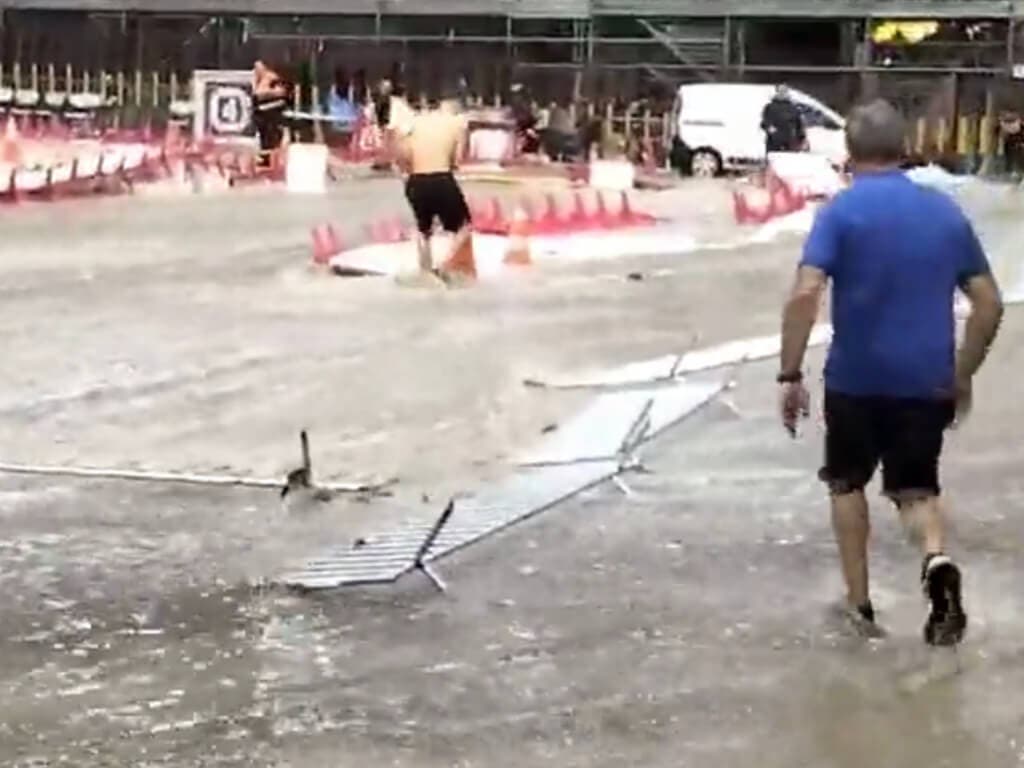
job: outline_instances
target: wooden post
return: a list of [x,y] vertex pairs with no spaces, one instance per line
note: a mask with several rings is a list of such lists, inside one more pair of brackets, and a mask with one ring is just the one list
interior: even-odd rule
[[995,99],[993,87],[989,85],[986,92],[986,99],[985,112],[980,124],[979,148],[982,158],[979,174],[988,175],[994,172],[994,154],[993,150],[995,122]]
[[35,62],[30,65],[30,89],[38,93],[39,89],[39,75],[38,66]]
[[87,93],[91,92],[90,74],[88,69],[84,69],[82,75],[82,92]]
[[152,101],[152,107],[155,109],[159,108],[160,104],[160,80],[158,71],[154,71],[152,74],[152,80],[151,85],[152,91],[151,95]]
[[934,150],[939,159],[946,153],[948,145],[948,132],[947,118],[943,115],[938,118],[934,140]]
[[143,75],[141,69],[136,69],[134,74],[133,95],[133,103],[137,108],[141,108],[143,101]]
[[16,61],[13,65],[12,70],[13,86],[16,91],[21,89],[21,67],[20,62]]
[[605,105],[604,134],[603,139],[605,143],[609,143],[613,134],[615,134],[615,125],[614,102],[610,101]]
[[48,83],[47,86],[48,92],[52,93],[57,91],[57,87],[55,70],[55,66],[51,63],[47,65],[47,79]]
[[[319,112],[320,107],[320,103],[319,85],[315,78],[311,86],[311,106],[310,111],[314,113]],[[322,144],[326,143],[324,135],[324,123],[319,120],[313,121],[313,143]]]
[[176,71],[171,71],[169,79],[169,99],[172,104],[177,101],[178,89],[178,80]]
[[75,88],[73,69],[71,64],[66,64],[64,78],[65,76],[64,90],[69,95],[74,92],[74,86]]
[[959,155],[958,161],[963,163],[963,156],[959,154],[958,150],[960,145],[959,131],[961,126],[960,115],[961,82],[958,74],[954,72],[950,76],[951,81],[950,85],[952,93],[951,136],[950,146],[953,152]]

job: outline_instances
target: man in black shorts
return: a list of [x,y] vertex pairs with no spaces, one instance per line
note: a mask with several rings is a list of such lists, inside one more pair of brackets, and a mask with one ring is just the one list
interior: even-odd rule
[[260,166],[270,167],[273,153],[281,146],[283,138],[284,113],[288,105],[288,85],[281,76],[259,60],[254,63],[253,78],[253,121],[258,133],[260,148]]
[[[470,210],[454,175],[465,137],[466,123],[457,113],[454,103],[450,100],[440,104],[435,102],[428,111],[415,117],[411,131],[402,141],[401,157],[409,173],[405,186],[406,195],[415,217],[418,233],[418,257],[421,272],[448,275],[456,271],[468,277],[476,277],[475,266],[472,255]],[[438,271],[434,269],[430,242],[436,218],[444,230],[454,235],[449,254]]]
[[[951,645],[960,642],[968,624],[961,597],[961,571],[945,552],[945,528],[939,506],[939,463],[945,429],[966,415],[971,404],[972,380],[997,332],[1002,312],[999,291],[972,226],[950,196],[915,184],[899,170],[905,132],[904,120],[892,106],[880,99],[854,111],[847,124],[847,144],[855,175],[854,183],[819,213],[805,246],[794,289],[784,311],[780,382],[783,424],[794,435],[799,417],[807,414],[809,399],[800,374],[807,340],[828,281],[832,281],[833,340],[825,370],[825,460],[820,476],[831,492],[832,516],[847,591],[848,613],[862,630],[873,631],[875,615],[868,588],[868,508],[864,489],[881,463],[883,493],[897,505],[903,523],[922,545],[921,587],[932,605],[923,633],[928,644]],[[954,294],[959,287],[973,306],[959,353],[955,353]]]

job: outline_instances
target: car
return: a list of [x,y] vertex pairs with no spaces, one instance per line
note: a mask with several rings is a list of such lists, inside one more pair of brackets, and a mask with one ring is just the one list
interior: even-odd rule
[[[760,126],[763,108],[774,96],[777,86],[769,84],[725,83],[698,83],[680,85],[673,109],[671,123],[673,131],[670,159],[671,164],[681,172],[704,178],[755,167],[765,162],[765,136]],[[790,97],[803,117],[809,152],[825,156],[836,168],[844,167],[847,157],[844,132],[846,122],[842,116],[815,98],[799,90],[789,88]]]

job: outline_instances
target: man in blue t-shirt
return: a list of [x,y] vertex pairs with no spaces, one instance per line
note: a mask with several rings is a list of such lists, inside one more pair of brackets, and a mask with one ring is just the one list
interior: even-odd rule
[[[932,606],[923,633],[928,644],[951,645],[961,641],[968,622],[961,601],[960,570],[944,552],[945,532],[937,501],[940,491],[938,467],[945,428],[966,416],[971,404],[971,382],[997,332],[1002,313],[999,290],[971,224],[952,199],[941,192],[915,184],[899,170],[906,127],[897,110],[881,99],[855,110],[846,125],[847,144],[855,176],[852,185],[821,210],[807,240],[793,291],[784,311],[780,382],[783,424],[794,436],[798,419],[808,413],[809,398],[800,374],[807,341],[828,281],[832,283],[833,339],[825,370],[825,460],[819,476],[830,486],[833,522],[847,591],[849,614],[863,631],[877,631],[868,586],[867,549],[869,518],[864,489],[879,464],[883,467],[883,492],[897,504],[902,521],[922,544],[922,587]],[[965,293],[972,307],[959,353],[955,350],[954,299],[958,288]]]

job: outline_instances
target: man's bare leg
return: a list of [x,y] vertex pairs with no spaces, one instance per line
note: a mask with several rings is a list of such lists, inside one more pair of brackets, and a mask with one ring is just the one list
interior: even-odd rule
[[909,498],[899,503],[899,512],[902,525],[914,542],[920,546],[923,555],[941,554],[944,550],[945,538],[945,524],[937,496],[918,496]]
[[419,269],[422,274],[428,274],[433,272],[433,262],[430,235],[420,232],[417,236],[417,252]]
[[906,493],[897,498],[902,523],[912,538],[918,542],[924,557],[921,576],[922,587],[931,604],[931,610],[924,629],[924,640],[933,645],[954,645],[962,640],[967,624],[967,616],[962,606],[961,577],[960,570],[944,552],[945,540],[945,523],[938,497],[930,493]]
[[847,592],[847,598],[850,608],[859,609],[869,605],[868,542],[870,527],[868,506],[863,489],[849,493],[831,495],[832,523],[838,546],[842,570]]

